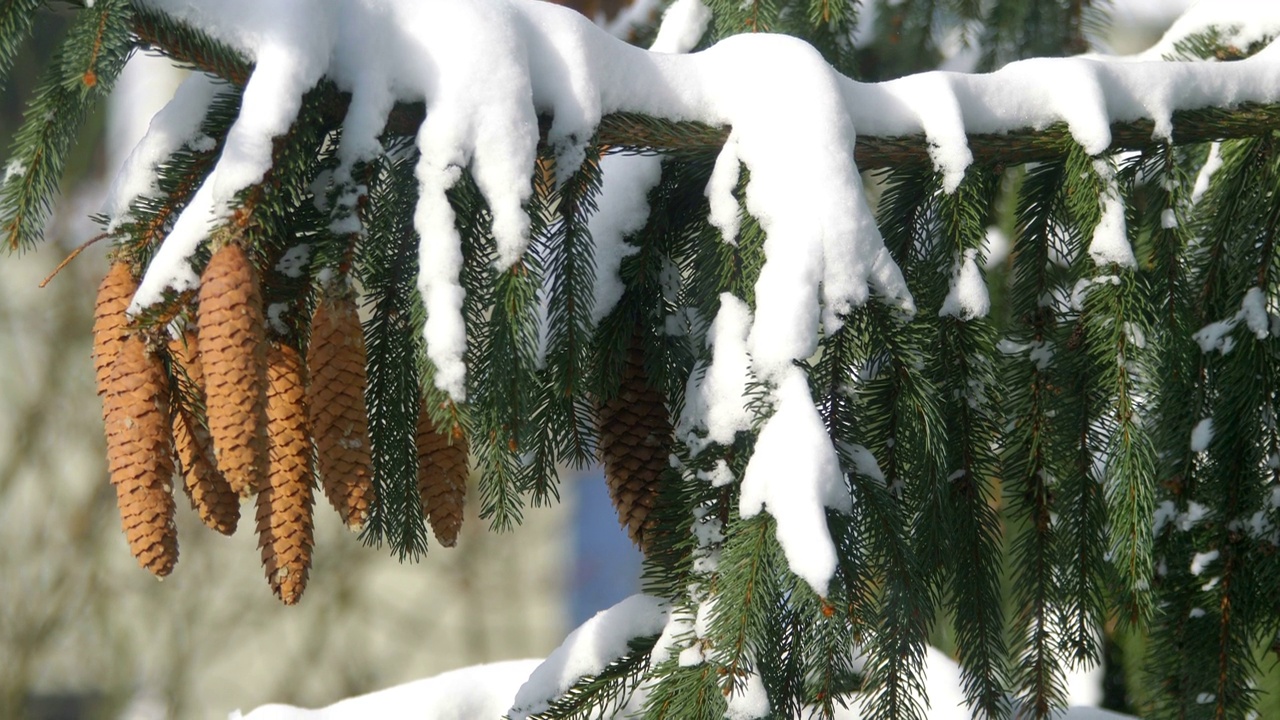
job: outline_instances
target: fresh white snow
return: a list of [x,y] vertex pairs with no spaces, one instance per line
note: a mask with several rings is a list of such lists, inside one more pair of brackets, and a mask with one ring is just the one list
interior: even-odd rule
[[1125,208],[1115,176],[1116,168],[1109,159],[1099,159],[1094,162],[1094,169],[1103,187],[1099,200],[1101,216],[1097,225],[1088,251],[1097,266],[1104,267],[1114,264],[1124,268],[1135,269],[1137,265],[1132,247],[1128,239],[1125,217]]
[[468,667],[372,693],[347,699],[322,709],[310,710],[276,704],[262,706],[244,715],[238,711],[230,713],[229,720],[405,720],[428,718],[432,720],[476,720],[480,718],[501,718],[507,711],[516,690],[539,664],[539,660],[519,660]]
[[1223,320],[1211,322],[1193,334],[1193,338],[1205,354],[1216,350],[1223,354],[1227,354],[1234,348],[1235,342],[1230,333],[1243,321],[1247,329],[1259,340],[1265,340],[1272,332],[1273,317],[1267,309],[1268,300],[1264,291],[1257,286],[1248,290],[1242,299],[1240,310],[1232,316]]
[[1240,314],[1247,328],[1260,340],[1266,339],[1269,334],[1271,324],[1269,314],[1267,310],[1267,298],[1262,288],[1256,286],[1249,289],[1242,300]]
[[[708,443],[731,445],[737,432],[751,429],[752,414],[747,407],[747,384],[750,379],[751,365],[747,342],[752,319],[751,312],[746,303],[729,293],[721,293],[720,306],[707,338],[713,352],[712,362],[701,377],[696,371],[689,383],[683,415],[677,429],[678,435],[697,453]],[[705,431],[705,439],[695,431]]]
[[727,698],[726,720],[754,720],[765,717],[769,714],[771,707],[761,676],[755,672],[751,672],[746,676],[745,681],[735,686],[734,690]]
[[842,447],[852,460],[855,472],[878,482],[883,485],[887,479],[873,453],[866,447],[856,444],[847,444]]
[[1221,143],[1216,141],[1211,143],[1207,158],[1197,175],[1190,200],[1193,205],[1199,202],[1208,189],[1213,175],[1222,167],[1224,161],[1221,154]]
[[971,249],[965,251],[962,260],[956,264],[948,293],[939,312],[940,317],[955,317],[965,321],[985,317],[990,310],[990,300],[986,285],[977,262],[977,250]]
[[[693,50],[704,34],[712,18],[711,10],[699,0],[674,0],[664,13],[657,35],[649,49],[653,52],[668,53],[687,53]],[[633,5],[644,6],[646,2],[637,2]]]
[[[1243,49],[1254,43],[1280,34],[1280,4],[1270,0],[1203,0],[1190,4],[1177,18],[1157,43],[1140,56],[1151,60],[1173,55],[1178,42],[1213,28],[1218,30],[1224,43]],[[1179,0],[1185,6],[1187,0]]]
[[627,237],[643,228],[649,213],[647,194],[659,181],[661,174],[661,162],[659,158],[647,156],[609,155],[601,159],[602,184],[597,203],[597,211],[590,219],[588,225],[595,248],[596,270],[594,288],[593,321],[598,322],[610,313],[621,298],[624,290],[619,274],[623,258],[636,252],[639,248],[625,241]]
[[1190,567],[1190,572],[1194,575],[1198,576],[1202,574],[1208,566],[1219,558],[1220,554],[1218,550],[1212,550],[1207,552],[1201,553],[1197,552],[1193,557]]
[[[369,694],[351,698],[321,709],[311,710],[276,704],[263,706],[243,715],[238,711],[231,713],[229,720],[414,720],[422,718],[434,720],[474,720],[503,717],[524,678],[538,666],[538,660],[520,660],[464,668]],[[928,714],[929,720],[972,720],[975,716],[965,705],[958,664],[932,646],[926,647],[923,678],[931,708]],[[1099,695],[1099,672],[1095,669],[1069,671],[1067,680],[1070,708],[1055,716],[1059,720],[1135,720],[1130,716],[1083,705],[1097,702]],[[731,717],[755,718],[767,713],[768,699],[758,681],[748,679],[744,691],[731,700]],[[653,653],[656,661],[666,660],[675,637],[690,633],[690,621],[686,613],[680,622],[669,624]],[[837,720],[861,720],[864,710],[856,700],[847,709],[837,705]],[[632,696],[626,708],[638,708],[649,688],[641,685]],[[806,710],[798,718],[809,717]],[[513,719],[524,715],[512,714]]]
[[819,595],[824,596],[836,565],[836,550],[827,528],[825,507],[847,512],[852,510],[852,501],[836,453],[811,397],[804,372],[793,366],[783,377],[775,393],[777,408],[759,434],[754,453],[748,463],[742,483],[739,504],[740,515],[747,519],[766,509],[776,519],[777,537],[792,571],[807,582]]
[[134,148],[115,177],[103,205],[103,213],[110,218],[108,229],[114,229],[124,217],[131,202],[143,196],[158,194],[155,169],[176,151],[201,139],[200,128],[210,104],[220,89],[228,87],[211,76],[197,72],[190,75],[177,89],[172,99],[153,118],[145,135]]
[[651,596],[641,594],[631,596],[614,606],[597,614],[571,633],[557,649],[531,673],[516,693],[508,718],[519,720],[546,710],[550,702],[561,695],[580,678],[598,673],[609,664],[626,653],[628,641],[634,638],[660,634],[667,625],[670,610],[665,601]]
[[712,225],[721,231],[723,241],[731,245],[736,245],[740,226],[739,204],[734,192],[740,180],[740,160],[736,148],[736,137],[731,132],[718,156],[705,192],[709,202],[709,219]]
[[[628,236],[642,229],[649,215],[647,194],[660,181],[662,161],[660,157],[647,155],[614,155],[604,156],[601,161],[601,190],[597,199],[597,210],[589,220],[589,227],[595,247],[596,270],[594,288],[593,322],[598,322],[611,312],[622,295],[623,288],[619,273],[622,260],[638,249],[625,241]],[[675,0],[664,13],[658,34],[650,48],[651,52],[678,54],[691,51],[703,35],[711,13],[700,0]],[[646,13],[655,10],[651,3],[638,0],[620,14],[619,21],[641,11]]]
[[1190,442],[1190,449],[1194,452],[1198,453],[1206,451],[1212,441],[1214,431],[1212,418],[1203,418],[1193,429]]

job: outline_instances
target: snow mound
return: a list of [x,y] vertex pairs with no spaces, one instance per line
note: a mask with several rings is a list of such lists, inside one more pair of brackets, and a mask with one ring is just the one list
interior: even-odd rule
[[536,667],[517,691],[508,718],[520,720],[548,709],[550,702],[560,696],[582,677],[596,674],[627,652],[628,642],[634,638],[660,634],[666,626],[671,612],[665,602],[652,596],[638,594],[628,598],[588,620],[570,634],[560,646],[543,662]]
[[539,664],[539,660],[520,660],[468,667],[372,693],[347,699],[325,708],[310,710],[275,704],[262,706],[245,715],[237,711],[230,714],[229,720],[365,720],[371,718],[382,720],[417,720],[421,718],[436,720],[474,720],[503,717],[517,688]]

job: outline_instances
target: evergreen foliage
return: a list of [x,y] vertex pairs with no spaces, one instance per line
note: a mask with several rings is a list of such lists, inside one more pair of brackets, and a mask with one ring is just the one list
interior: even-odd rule
[[[629,650],[533,717],[584,718],[625,709],[642,718],[718,719],[753,682],[766,689],[772,717],[830,717],[860,697],[870,718],[923,718],[925,645],[943,642],[960,662],[965,698],[982,717],[1047,717],[1065,701],[1064,671],[1100,662],[1119,641],[1144,640],[1143,674],[1127,688],[1132,709],[1157,717],[1243,717],[1258,701],[1280,626],[1280,424],[1280,276],[1280,107],[1180,111],[1172,143],[1152,141],[1150,122],[1117,126],[1109,153],[1090,158],[1062,126],[970,138],[975,161],[952,192],[931,165],[925,138],[859,138],[859,166],[873,172],[879,225],[920,309],[913,317],[874,301],[851,310],[802,365],[854,501],[852,512],[827,511],[838,564],[825,596],[791,572],[771,514],[740,515],[737,489],[770,406],[767,383],[751,381],[758,425],[722,445],[690,431],[666,439],[670,459],[653,504],[645,589],[671,603],[669,634],[632,639]],[[429,551],[417,484],[416,421],[426,411],[440,432],[466,438],[479,472],[480,513],[498,531],[520,523],[525,507],[558,501],[558,468],[581,468],[597,458],[600,403],[616,397],[631,344],[642,347],[645,373],[678,426],[688,382],[710,363],[709,324],[725,302],[753,304],[764,258],[765,231],[745,206],[746,170],[738,180],[740,230],[729,243],[709,220],[706,191],[725,129],[631,115],[606,117],[579,168],[559,168],[547,142],[532,175],[532,246],[516,264],[498,269],[492,216],[476,183],[465,173],[447,198],[462,242],[467,375],[465,403],[440,391],[422,337],[428,319],[414,279],[421,261],[413,220],[419,188],[412,142],[423,107],[399,106],[382,137],[385,155],[333,181],[346,97],[325,80],[308,94],[293,129],[275,142],[272,171],[241,195],[213,242],[244,244],[260,271],[276,339],[305,350],[309,315],[321,293],[357,287],[364,309],[375,498],[363,539],[408,559]],[[214,164],[238,111],[249,63],[199,30],[124,0],[99,0],[80,10],[14,138],[0,191],[1,242],[16,253],[36,246],[56,195],[65,158],[82,123],[137,47],[153,48],[225,81],[200,126],[212,145],[183,146],[157,167],[154,189],[109,229],[114,255],[140,273]],[[941,25],[963,27],[988,67],[1025,56],[1076,54],[1104,18],[1085,1],[710,1],[712,21],[700,47],[739,32],[785,32],[807,39],[849,77],[878,80],[937,65]],[[598,259],[589,224],[601,194],[603,155],[623,150],[663,153],[661,179],[648,195],[649,215],[621,266],[622,298],[597,324],[592,316]],[[42,2],[13,0],[0,6],[0,81]],[[1091,243],[1118,202],[1137,263],[1094,255]],[[959,276],[971,266],[991,288],[991,311],[946,310]],[[174,293],[133,322],[156,331],[192,313],[192,293]],[[1184,56],[1235,60],[1262,49],[1229,47],[1212,31],[1179,45]],[[1013,230],[1012,258],[985,267],[989,226]],[[876,12],[864,45],[851,41],[860,14]],[[290,252],[309,258],[300,276],[279,269]],[[339,232],[354,217],[363,231]]]

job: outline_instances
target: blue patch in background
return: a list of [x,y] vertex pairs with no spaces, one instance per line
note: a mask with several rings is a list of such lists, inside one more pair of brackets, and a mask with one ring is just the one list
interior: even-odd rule
[[576,627],[597,613],[640,591],[642,556],[619,523],[607,490],[602,469],[596,468],[581,475],[572,482],[574,515],[573,520],[573,568],[568,580],[569,612],[570,627]]

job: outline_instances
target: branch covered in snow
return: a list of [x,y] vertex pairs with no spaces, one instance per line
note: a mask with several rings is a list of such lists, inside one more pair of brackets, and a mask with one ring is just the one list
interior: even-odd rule
[[[842,76],[858,3],[845,3],[817,20],[832,42],[740,30],[737,3],[675,0],[650,51],[628,45],[571,10],[528,0],[102,0],[77,26],[91,34],[99,15],[127,28],[108,38],[118,55],[140,40],[202,69],[157,117],[115,183],[106,211],[118,270],[139,288],[111,320],[157,347],[193,321],[206,338],[227,325],[192,298],[218,295],[211,250],[236,258],[245,307],[264,305],[271,325],[209,359],[241,361],[286,347],[325,367],[310,328],[325,300],[365,301],[366,356],[344,360],[369,421],[369,535],[405,555],[426,549],[428,441],[450,445],[453,468],[465,472],[465,442],[480,468],[481,513],[499,527],[556,495],[556,467],[604,457],[614,504],[651,560],[651,596],[637,596],[580,627],[518,690],[503,685],[513,715],[564,716],[613,703],[700,703],[706,717],[782,715],[860,695],[878,718],[916,715],[931,618],[954,619],[966,703],[997,717],[1021,694],[1041,717],[1061,702],[1066,663],[1100,655],[1096,626],[1116,612],[1142,620],[1164,610],[1160,569],[1179,524],[1149,522],[1164,489],[1213,511],[1213,547],[1192,548],[1215,584],[1186,585],[1199,619],[1239,601],[1234,569],[1269,562],[1250,542],[1270,538],[1274,522],[1257,489],[1280,482],[1269,341],[1276,336],[1274,262],[1280,157],[1280,11],[1250,11],[1259,24],[1216,36],[1249,45],[1236,63],[1083,56],[1019,61],[987,74],[928,72],[872,84]],[[45,100],[1,189],[17,240],[30,238],[54,168],[40,159],[69,138]],[[83,110],[75,95],[99,80],[95,64],[71,63],[75,72],[44,94]],[[1221,715],[1247,702],[1248,658],[1217,674],[1240,687],[1212,691]],[[989,292],[988,227],[995,217],[1017,236]],[[1176,52],[1220,15],[1208,11],[1161,45]],[[1211,617],[1242,637],[1259,637],[1248,612]],[[1001,595],[1007,564],[1015,577],[1012,628]],[[867,193],[864,171],[885,168]],[[214,456],[239,440],[214,439]],[[1118,576],[1120,599],[1102,589]]]
[[[463,240],[450,196],[467,169],[488,209],[497,272],[512,271],[524,262],[533,226],[527,208],[533,194],[529,178],[541,145],[555,155],[557,186],[582,165],[588,143],[718,154],[708,191],[713,221],[735,244],[739,178],[745,208],[763,232],[765,260],[755,283],[746,346],[752,375],[770,388],[757,445],[744,474],[740,510],[744,518],[768,508],[792,569],[825,596],[837,555],[824,524],[825,508],[850,513],[852,504],[837,455],[798,363],[814,356],[820,338],[840,330],[847,315],[875,295],[908,318],[916,303],[888,250],[862,188],[861,171],[878,164],[928,163],[952,194],[974,163],[1027,162],[1079,148],[1092,157],[1121,148],[1256,131],[1280,114],[1280,44],[1234,64],[1085,58],[1023,60],[986,75],[932,72],[880,83],[859,83],[837,73],[814,48],[792,37],[763,34],[730,36],[702,52],[686,55],[641,50],[620,41],[572,11],[527,0],[452,0],[332,3],[324,12],[302,2],[146,0],[138,14],[138,35],[244,85],[243,104],[216,165],[157,252],[130,307],[135,314],[199,283],[192,263],[199,245],[231,217],[244,190],[264,180],[273,166],[273,143],[290,129],[307,98],[342,128],[332,182],[355,193],[352,168],[381,157],[383,133],[414,134],[418,191],[412,225],[418,239],[418,288],[426,308],[424,338],[436,388],[457,403],[468,397],[467,352],[475,330],[464,323]],[[1091,250],[1099,264],[1135,265],[1118,196],[1112,191]],[[616,293],[603,292],[628,246],[611,235],[597,250],[597,322]],[[684,50],[703,34],[707,16],[699,3],[686,1],[671,11],[686,14],[669,49]],[[194,50],[174,38],[179,23],[189,23],[230,47]],[[955,303],[942,312],[975,316],[981,302],[964,311]],[[798,446],[812,462],[795,467]]]
[[[691,120],[680,121],[625,112],[603,115],[597,129],[597,141],[603,146],[621,149],[694,155],[718,153],[729,134],[729,129]],[[1168,119],[1168,136],[1180,144],[1251,136],[1280,124],[1280,105],[1264,95],[1263,100],[1217,105],[1208,99],[1175,108]],[[1014,165],[1060,158],[1073,135],[1066,122],[1051,122],[1039,128],[1030,122],[1025,125],[1012,124],[1007,130],[985,132],[971,129],[965,132],[974,163],[983,165]],[[160,12],[144,10],[137,14],[134,30],[141,41],[157,51],[238,84],[245,84],[254,66],[233,50],[211,57],[184,41],[183,24]],[[855,162],[861,170],[931,166],[930,138],[917,127],[860,129],[855,146]],[[1167,140],[1157,129],[1157,122],[1150,117],[1114,118],[1109,125],[1111,151],[1152,149]],[[397,103],[387,119],[386,131],[392,135],[413,136],[424,120],[426,110],[422,103]],[[344,116],[351,96],[332,86],[326,104],[335,123]],[[1249,37],[1264,37],[1270,24],[1254,20]],[[1160,79],[1159,85],[1175,86],[1188,84],[1174,76]],[[1155,48],[1172,49],[1176,35],[1172,33]],[[540,128],[544,139],[551,118],[539,116]],[[1140,56],[1150,63],[1160,63],[1159,55],[1148,52]],[[1201,24],[1174,28],[1187,33],[1202,28]],[[1078,59],[1039,61],[1069,63]],[[1094,56],[1089,62],[1109,62]]]

